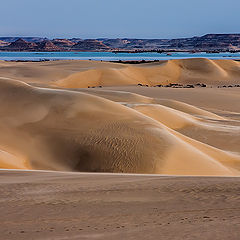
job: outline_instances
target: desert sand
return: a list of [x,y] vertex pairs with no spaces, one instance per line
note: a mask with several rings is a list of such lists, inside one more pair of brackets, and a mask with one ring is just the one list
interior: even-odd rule
[[[240,138],[239,105],[240,99],[239,88],[216,88],[216,84],[235,84],[239,82],[240,63],[232,60],[185,59],[135,65],[88,61],[25,62],[0,62],[0,100],[1,105],[0,114],[0,150],[0,168],[35,169],[69,171],[143,173],[156,174],[238,176],[240,172],[240,151],[239,146]],[[145,87],[136,86],[139,83],[152,85],[168,83],[173,83],[192,84],[203,82],[212,87],[205,88],[183,89],[176,89]],[[85,88],[90,85],[95,86],[100,84],[105,88]]]
[[1,203],[0,225],[1,239],[120,239],[158,239],[175,240],[184,239],[188,240],[197,239],[221,239],[238,240],[240,232],[240,221],[239,194],[240,178],[222,177],[168,177],[164,176],[104,174],[37,172],[15,171],[0,171],[0,189]]
[[205,83],[210,85],[229,84],[239,83],[240,79],[239,73],[240,63],[239,61],[229,60],[213,60],[202,58],[197,58],[193,59],[171,60],[136,65],[116,63],[92,61],[73,60],[45,62],[8,62],[0,61],[0,76],[4,76],[12,79],[19,80],[30,83],[35,83],[51,85],[67,88],[84,88],[90,86],[110,86],[135,85],[139,83],[151,86],[158,84],[179,83]]
[[[183,59],[134,65],[129,64],[87,61],[17,62],[0,62],[0,143],[1,225],[1,233],[4,239],[142,239],[155,239],[163,237],[167,239],[199,239],[200,235],[207,239],[239,239],[239,207],[240,145],[240,87],[240,62],[229,60]],[[171,83],[182,85],[191,84],[196,88],[183,88],[153,87],[157,85],[166,85]],[[208,87],[198,87],[196,83],[204,83]],[[52,170],[47,172],[41,170]]]

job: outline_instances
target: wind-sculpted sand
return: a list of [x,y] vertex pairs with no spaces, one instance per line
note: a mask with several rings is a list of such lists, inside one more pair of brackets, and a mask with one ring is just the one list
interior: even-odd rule
[[180,84],[190,84],[203,83],[212,85],[231,84],[239,83],[240,79],[239,73],[240,71],[240,62],[232,60],[213,60],[201,58],[193,59],[171,60],[136,65],[132,64],[111,63],[105,62],[75,60],[44,62],[8,62],[0,61],[0,76],[2,76],[31,83],[45,84],[67,88],[81,88],[101,86],[121,86],[141,84],[145,84],[152,86],[159,84],[179,83]]
[[226,84],[239,82],[240,78],[239,74],[240,68],[240,63],[232,60],[220,60],[198,59],[187,59],[183,60],[175,60],[163,61],[159,63],[154,63],[146,64],[144,67],[128,66],[123,65],[122,68],[112,66],[108,68],[103,68],[91,69],[80,72],[74,73],[56,82],[56,86],[74,88],[78,87],[97,86],[101,85],[106,86],[130,85],[145,84],[152,86],[159,84],[179,83],[184,84],[204,82],[210,84]]
[[36,239],[99,239],[103,240],[142,239],[153,240],[157,239],[174,240],[184,239],[188,240],[197,239],[239,240],[240,228],[240,210],[239,203],[240,177],[185,177],[149,175],[108,174],[94,173],[72,173],[29,171],[7,171],[0,171],[0,193],[1,199],[0,212],[0,225],[1,239],[15,240]]
[[[122,66],[125,64],[101,63],[80,61],[40,63],[10,63],[2,62],[0,84],[0,150],[0,168],[41,169],[68,171],[143,173],[189,175],[211,175],[234,176],[240,174],[240,123],[237,117],[240,111],[235,111],[235,119],[228,115],[224,108],[220,114],[193,105],[186,102],[159,96],[151,97],[151,88],[137,87],[129,87],[129,91],[123,91],[119,88],[90,89],[68,88],[77,86],[71,84],[73,79],[84,86],[95,77],[90,74],[85,76],[86,71],[105,71],[100,74],[103,80],[97,84],[116,85],[124,78],[124,84],[134,84],[129,77],[120,74],[118,79],[113,78],[112,72],[123,71],[127,72],[134,68],[140,71],[152,73],[152,77],[156,79],[158,73],[165,73],[162,69],[174,65],[181,67],[183,72],[190,71],[197,72],[202,76],[211,73],[218,74],[228,70],[230,75],[236,74],[238,63],[233,61],[213,61],[202,59],[195,60],[177,60],[155,64],[147,64],[142,67]],[[78,66],[80,71],[61,80],[50,79],[56,69],[61,69],[55,76],[71,70],[75,72]],[[202,91],[202,97],[207,89],[170,89],[178,91],[186,90],[186,94],[190,94],[194,91]],[[231,96],[239,98],[238,92],[225,90],[227,99]],[[145,92],[147,96],[130,92],[138,89]],[[34,76],[41,72],[41,81]],[[94,69],[82,70],[88,66]],[[55,88],[59,83],[62,88]],[[216,88],[211,88],[213,95]],[[169,91],[167,88],[158,91]],[[169,74],[177,74],[169,70]],[[76,74],[79,78],[71,78]],[[48,69],[47,73],[42,71]]]

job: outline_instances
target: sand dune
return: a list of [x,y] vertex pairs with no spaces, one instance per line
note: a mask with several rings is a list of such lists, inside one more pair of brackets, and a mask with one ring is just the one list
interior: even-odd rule
[[51,83],[60,79],[67,77],[72,74],[92,69],[105,69],[110,67],[115,67],[116,69],[121,68],[121,64],[117,64],[104,62],[86,61],[80,61],[76,60],[72,61],[68,60],[66,61],[62,61],[40,62],[10,62],[0,61],[0,76],[9,78],[15,80],[20,80],[29,83],[37,83],[42,85]]
[[89,86],[115,86],[145,84],[152,86],[159,84],[167,84],[172,83],[189,84],[204,83],[210,85],[232,84],[239,83],[240,77],[240,62],[232,60],[212,60],[201,58],[194,59],[189,59],[162,61],[154,63],[150,63],[137,65],[90,61],[67,61],[45,62],[38,63],[30,62],[25,63],[17,62],[8,62],[0,61],[0,76],[8,77],[12,79],[19,80],[29,83],[42,84],[49,84],[60,87],[69,88],[85,88]]
[[[122,103],[112,101],[102,97],[75,91],[50,89],[33,87],[23,82],[5,79],[0,79],[0,98],[1,102],[0,119],[0,128],[1,132],[0,141],[1,150],[16,156],[10,165],[15,168],[45,169],[75,171],[121,172],[140,173],[150,173],[196,175],[239,175],[239,168],[240,156],[235,154],[211,147],[183,135],[175,130],[188,126],[207,127],[209,119],[222,121],[222,118],[192,106],[195,111],[190,111],[191,107],[183,103],[179,105],[182,111],[151,102],[161,100],[142,97],[135,94],[122,93],[122,97],[132,101]],[[129,103],[140,100],[149,104],[139,105]],[[121,93],[113,94],[119,98]],[[184,112],[185,107],[189,113]]]
[[[120,90],[119,91],[96,89],[83,89],[79,90],[75,89],[68,89],[71,90],[79,91],[102,97],[108,99],[112,101],[129,104],[134,104],[134,103],[143,105],[144,104],[159,104],[154,106],[159,107],[159,105],[168,107],[172,109],[178,110],[185,113],[206,118],[217,120],[224,120],[224,117],[218,115],[213,113],[194,106],[189,104],[171,99],[157,98],[148,97],[134,93]],[[145,87],[143,91],[147,90]],[[130,92],[132,88],[129,88]],[[165,88],[164,91],[168,91]]]
[[196,126],[205,128],[209,128],[210,126],[206,124],[204,124],[205,122],[201,119],[181,111],[168,107],[158,104],[134,104],[136,105],[132,105],[132,108],[162,123],[168,127],[174,129],[180,129],[185,127]]
[[232,60],[220,60],[198,59],[186,59],[182,60],[171,60],[153,64],[149,64],[139,67],[128,65],[119,69],[112,66],[108,68],[94,69],[79,72],[72,74],[67,77],[57,81],[55,85],[66,88],[82,88],[90,86],[103,86],[136,85],[139,83],[151,86],[159,84],[167,84],[171,83],[188,84],[204,83],[212,85],[223,84],[230,84],[239,82],[240,63]]
[[[131,86],[140,82],[151,85],[170,82],[187,83],[206,82],[210,84],[239,81],[239,63],[231,60],[190,59],[166,61],[141,65],[134,65],[85,61],[65,61],[34,63],[20,63],[0,62],[0,168],[37,169],[44,169],[70,171],[105,172],[148,173],[183,175],[215,175],[234,176],[240,174],[240,110],[234,105],[239,97],[238,89],[224,92],[219,98],[224,103],[212,101],[216,105],[211,105],[211,98],[215,96],[216,88],[201,89],[202,93],[198,100],[194,100],[201,90],[193,89],[170,89],[135,87],[123,87],[83,89],[78,87],[120,85]],[[192,104],[192,100],[201,105],[203,98],[210,103],[200,107]],[[182,91],[184,98],[177,97]],[[170,91],[175,91],[173,95]]]
[[3,169],[27,169],[29,167],[26,162],[22,159],[17,157],[12,154],[7,152],[0,149],[0,168]]

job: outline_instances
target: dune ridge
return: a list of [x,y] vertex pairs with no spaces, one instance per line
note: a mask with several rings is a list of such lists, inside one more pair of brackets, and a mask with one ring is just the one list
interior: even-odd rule
[[[210,175],[233,176],[239,175],[240,169],[240,152],[233,153],[204,143],[181,133],[185,129],[192,128],[196,129],[207,128],[210,121],[217,133],[224,134],[219,126],[229,119],[181,102],[145,97],[137,94],[95,90],[89,91],[43,88],[35,87],[23,82],[0,78],[0,100],[1,104],[0,113],[0,150],[7,153],[0,155],[0,167],[8,168],[43,169],[66,171],[109,172],[142,173],[148,173],[186,175]],[[6,166],[6,159],[12,156],[10,164]],[[234,128],[239,127],[228,124]]]
[[55,87],[68,88],[83,88],[101,86],[116,86],[144,84],[151,86],[162,84],[176,83],[181,84],[189,84],[204,83],[208,85],[214,85],[235,84],[240,82],[240,62],[232,60],[213,60],[202,58],[195,58],[193,59],[186,59],[162,61],[137,65],[105,62],[72,60],[64,61],[43,62],[39,63],[33,62],[8,62],[0,61],[0,75],[15,80],[20,80],[29,83],[44,85],[50,85]]
[[178,83],[179,84],[191,84],[204,83],[212,85],[223,84],[233,84],[239,82],[240,78],[240,63],[233,60],[220,60],[198,59],[183,59],[181,60],[170,60],[152,64],[145,64],[144,66],[138,67],[130,65],[122,66],[122,68],[114,68],[114,66],[99,69],[97,68],[71,74],[65,78],[58,80],[53,84],[59,87],[70,88],[83,88],[95,86],[104,86],[135,85],[139,84],[154,86],[160,84]]

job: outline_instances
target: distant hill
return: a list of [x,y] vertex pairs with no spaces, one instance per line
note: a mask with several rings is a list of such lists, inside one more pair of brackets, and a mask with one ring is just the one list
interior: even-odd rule
[[175,50],[198,51],[217,51],[240,50],[240,34],[209,34],[199,37],[186,38],[174,39],[131,39],[127,38],[123,39],[97,39],[102,41],[106,45],[112,48],[131,50]]
[[106,51],[110,50],[110,47],[102,43],[103,42],[98,40],[92,39],[88,39],[86,40],[82,40],[77,43],[74,45],[72,47],[73,50],[90,51]]
[[34,50],[35,47],[37,46],[36,43],[32,42],[28,42],[20,38],[18,39],[14,42],[11,43],[7,46],[4,48],[10,51],[19,51]]
[[20,38],[28,42],[40,42],[46,40],[48,40],[48,38],[36,37],[0,37],[0,40],[11,43],[12,42],[14,42]]
[[219,52],[228,51],[240,51],[240,34],[207,34],[203,36],[187,38],[171,39],[140,39],[124,38],[110,39],[106,38],[92,39],[73,38],[69,39],[56,39],[50,40],[46,38],[34,37],[25,37],[21,38],[13,37],[0,37],[0,50],[5,51],[76,51],[131,51],[191,51],[195,52],[200,51]]
[[56,46],[53,42],[49,40],[47,40],[37,43],[36,49],[39,51],[60,51],[61,49],[60,47]]
[[72,41],[67,39],[54,39],[52,40],[53,44],[54,44],[59,47],[62,48],[70,48],[76,43]]

